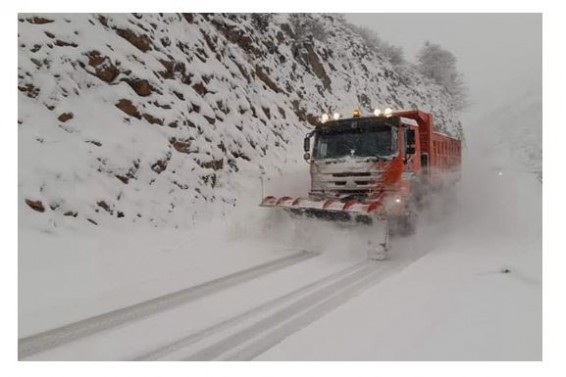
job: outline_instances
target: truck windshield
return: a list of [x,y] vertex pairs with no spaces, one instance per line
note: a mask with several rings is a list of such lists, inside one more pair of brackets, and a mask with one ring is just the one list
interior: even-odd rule
[[338,158],[347,156],[360,157],[390,157],[397,152],[395,127],[380,124],[378,125],[368,122],[365,124],[360,124],[357,128],[347,127],[331,128],[320,130],[316,134],[316,138],[313,153],[314,159],[319,159]]

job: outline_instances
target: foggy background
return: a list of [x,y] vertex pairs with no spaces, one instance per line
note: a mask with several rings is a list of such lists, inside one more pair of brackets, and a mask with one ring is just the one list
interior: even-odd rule
[[439,44],[457,57],[457,69],[463,74],[469,90],[470,107],[464,111],[463,118],[465,133],[470,134],[473,130],[465,124],[478,118],[478,113],[484,113],[506,103],[513,98],[528,95],[542,96],[542,14],[517,14],[459,13],[425,14],[366,13],[364,14],[347,14],[346,18],[352,23],[372,29],[385,41],[403,48],[405,58],[411,62],[415,62],[417,53],[426,41]]

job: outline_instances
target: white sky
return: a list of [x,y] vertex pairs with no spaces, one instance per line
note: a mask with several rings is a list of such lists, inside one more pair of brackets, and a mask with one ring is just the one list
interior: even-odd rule
[[542,92],[542,14],[483,13],[420,13],[416,14],[406,13],[360,13],[345,15],[350,22],[372,29],[385,41],[403,48],[407,60],[414,62],[416,53],[426,40],[439,44],[454,54],[458,60],[458,68],[464,75],[470,90],[470,98],[474,105],[472,108],[496,106],[498,103],[505,102],[528,91]]

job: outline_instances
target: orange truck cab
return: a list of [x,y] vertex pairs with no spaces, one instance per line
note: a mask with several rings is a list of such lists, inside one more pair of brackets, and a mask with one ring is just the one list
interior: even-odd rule
[[388,109],[383,113],[378,111],[368,116],[362,116],[356,110],[352,118],[341,118],[337,115],[323,117],[315,129],[306,136],[304,144],[305,158],[310,164],[311,186],[309,193],[309,201],[320,201],[334,199],[343,202],[354,200],[363,203],[379,203],[391,220],[408,222],[415,211],[414,207],[428,190],[438,189],[457,180],[461,161],[461,141],[434,130],[432,115],[421,111],[415,110],[393,112]]

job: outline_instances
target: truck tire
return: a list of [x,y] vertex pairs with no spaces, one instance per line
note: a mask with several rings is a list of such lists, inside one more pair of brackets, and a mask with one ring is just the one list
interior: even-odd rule
[[389,218],[389,232],[392,237],[404,237],[409,236],[415,233],[416,227],[415,221],[412,216],[408,215],[406,216],[397,216]]

